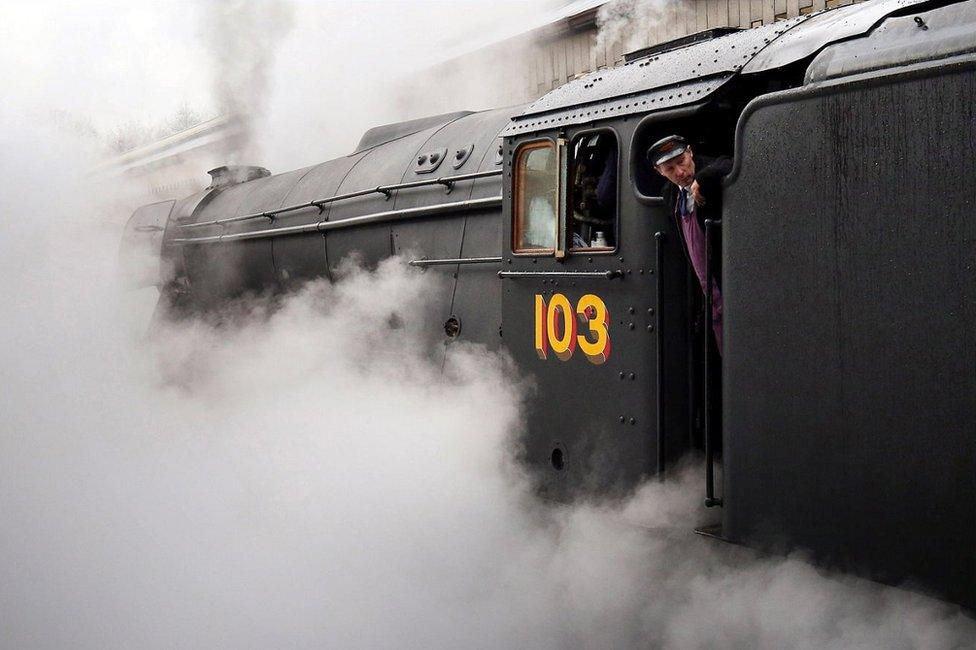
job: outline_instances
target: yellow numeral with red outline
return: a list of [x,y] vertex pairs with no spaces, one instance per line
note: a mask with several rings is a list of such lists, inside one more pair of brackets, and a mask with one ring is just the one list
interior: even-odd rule
[[[587,294],[581,297],[574,310],[568,298],[562,294],[554,294],[547,304],[544,296],[536,294],[534,298],[535,315],[534,344],[536,352],[540,359],[547,360],[550,349],[561,361],[568,361],[578,347],[590,363],[597,365],[605,363],[609,358],[612,347],[609,332],[610,314],[604,302],[595,294]],[[578,334],[577,315],[582,316],[587,325],[587,332]],[[591,342],[589,335],[596,339]]]
[[540,359],[547,360],[548,351],[549,347],[548,343],[547,328],[545,327],[546,315],[546,305],[544,297],[540,295],[535,295],[535,349]]
[[596,338],[595,342],[590,342],[587,337],[581,334],[578,338],[579,348],[591,363],[598,365],[605,363],[610,356],[611,346],[609,331],[610,315],[605,303],[597,296],[593,294],[587,294],[581,297],[577,305],[577,312],[586,315],[588,320],[589,330]]
[[560,360],[565,361],[571,357],[576,347],[576,321],[575,314],[568,299],[563,294],[556,294],[550,299],[547,312],[546,325],[549,346]]

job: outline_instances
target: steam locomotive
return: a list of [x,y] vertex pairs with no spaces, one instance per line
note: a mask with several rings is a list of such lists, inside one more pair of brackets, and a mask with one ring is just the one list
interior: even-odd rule
[[[690,452],[706,452],[703,498],[721,509],[721,525],[707,533],[749,546],[788,542],[837,567],[889,582],[908,582],[958,603],[976,604],[976,1],[871,1],[746,30],[713,30],[634,53],[623,64],[579,77],[524,107],[441,115],[372,128],[348,156],[276,176],[259,167],[218,167],[209,188],[195,195],[138,208],[126,227],[123,250],[150,246],[161,262],[152,277],[170,308],[198,310],[249,292],[284,291],[307,279],[334,276],[342,260],[355,251],[367,265],[398,254],[414,266],[442,276],[430,321],[432,335],[506,349],[538,389],[529,397],[524,454],[546,494],[563,499],[582,492],[626,490],[648,477],[662,475]],[[691,140],[697,152],[734,154],[734,169],[724,182],[724,216],[709,229],[712,268],[722,268],[725,317],[724,359],[710,349],[700,299],[645,152],[653,141],[675,132]],[[433,354],[452,355],[450,344],[433,346]]]

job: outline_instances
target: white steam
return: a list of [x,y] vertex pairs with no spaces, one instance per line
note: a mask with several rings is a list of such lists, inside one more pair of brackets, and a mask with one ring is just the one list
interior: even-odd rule
[[618,44],[625,53],[648,46],[660,40],[658,33],[661,27],[675,20],[679,12],[688,5],[689,0],[611,0],[599,8],[597,19],[599,29],[595,46],[599,50]]
[[207,14],[201,30],[213,61],[214,96],[219,114],[236,117],[242,123],[239,140],[232,141],[226,153],[229,163],[254,163],[262,157],[255,141],[255,131],[265,117],[272,93],[272,74],[277,50],[289,35],[293,24],[294,10],[292,5],[281,0],[267,0],[257,3],[244,0],[224,0],[206,4]]

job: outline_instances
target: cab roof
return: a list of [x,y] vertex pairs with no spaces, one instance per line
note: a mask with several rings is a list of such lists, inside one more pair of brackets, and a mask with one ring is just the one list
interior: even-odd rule
[[780,68],[813,55],[829,44],[866,34],[888,16],[924,5],[948,4],[931,0],[874,0],[802,16],[760,27],[736,32],[628,61],[624,64],[586,74],[551,91],[530,105],[515,118],[502,135],[510,136],[622,115],[643,113],[695,103],[707,98],[738,74],[750,74]]

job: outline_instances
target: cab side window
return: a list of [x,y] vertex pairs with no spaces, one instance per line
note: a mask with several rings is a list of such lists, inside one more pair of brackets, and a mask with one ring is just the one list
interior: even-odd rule
[[513,248],[514,252],[533,253],[545,253],[554,251],[556,238],[558,198],[557,193],[557,158],[555,146],[552,142],[546,141],[523,146],[516,155],[515,178]]
[[616,248],[617,222],[617,183],[618,151],[615,135],[611,132],[600,132],[581,135],[573,141],[570,192],[569,250],[612,250]]

